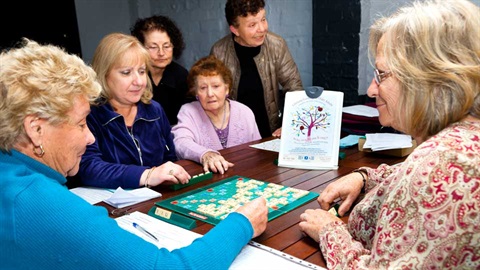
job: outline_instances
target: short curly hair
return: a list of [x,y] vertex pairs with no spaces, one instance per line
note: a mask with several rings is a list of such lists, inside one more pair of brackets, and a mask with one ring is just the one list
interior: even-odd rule
[[173,57],[176,59],[180,58],[185,48],[185,44],[182,33],[175,23],[169,18],[165,16],[157,15],[145,18],[139,18],[131,28],[130,30],[132,35],[136,37],[142,44],[145,44],[145,34],[146,34],[152,31],[159,31],[166,32],[170,39],[174,47],[173,50]]
[[241,16],[241,17],[245,17],[250,14],[255,15],[262,9],[264,9],[265,5],[265,0],[227,0],[225,7],[225,13],[226,19],[229,25],[238,26],[237,18]]
[[196,95],[196,81],[198,76],[215,76],[219,75],[223,80],[225,84],[228,84],[228,90],[232,89],[232,76],[231,72],[227,66],[221,61],[214,56],[213,55],[209,55],[198,60],[192,67],[189,72],[187,79],[187,82],[189,89],[191,95],[194,96]]
[[96,79],[96,74],[92,68],[85,64],[81,58],[73,54],[69,54],[62,48],[52,45],[41,45],[35,41],[24,38],[18,46],[4,51],[0,55],[0,151],[10,151],[16,143],[28,141],[24,125],[24,119],[29,115],[34,115],[48,120],[51,125],[58,125],[70,121],[68,112],[72,110],[76,97],[86,97],[91,103],[98,97],[101,91],[101,86]]

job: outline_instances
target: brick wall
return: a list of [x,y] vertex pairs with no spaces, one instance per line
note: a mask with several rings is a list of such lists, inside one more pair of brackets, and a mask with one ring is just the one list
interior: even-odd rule
[[344,94],[344,105],[358,104],[358,70],[359,38],[361,11],[360,0],[329,0],[327,1],[313,1],[313,85],[323,86],[326,89],[342,91]]
[[[136,3],[139,8],[139,16],[148,16],[151,14],[162,14],[171,17],[177,24],[182,31],[186,44],[186,48],[179,62],[189,69],[194,62],[200,58],[208,54],[213,43],[230,32],[225,16],[224,9],[226,0],[181,0],[143,1],[137,0]],[[267,19],[269,24],[269,30],[282,36],[286,41],[289,47],[291,53],[299,69],[303,84],[306,86],[312,85],[312,15],[311,11],[312,7],[312,0],[266,0]]]

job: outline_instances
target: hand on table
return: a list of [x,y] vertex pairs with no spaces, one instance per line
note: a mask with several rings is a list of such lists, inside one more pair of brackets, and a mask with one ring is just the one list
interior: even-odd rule
[[145,181],[148,181],[148,186],[156,186],[165,182],[172,182],[174,185],[179,183],[184,184],[188,183],[191,176],[187,173],[183,167],[179,165],[169,161],[159,166],[145,171],[142,176],[143,181],[143,185],[145,185]]
[[266,228],[268,220],[268,208],[266,204],[266,199],[262,197],[259,197],[245,204],[237,209],[236,212],[240,213],[247,217],[251,224],[254,230],[254,234],[252,238],[256,237],[262,233],[263,233]]
[[321,193],[317,200],[319,202],[321,209],[328,211],[332,207],[335,200],[340,199],[343,200],[338,210],[338,214],[342,216],[347,213],[356,200],[360,194],[363,184],[363,179],[360,173],[356,172],[347,175],[329,184]]
[[300,221],[299,225],[301,230],[306,234],[313,239],[318,243],[319,241],[319,233],[328,223],[336,221],[341,221],[339,218],[324,210],[320,209],[308,209],[300,215]]
[[281,127],[279,128],[272,133],[272,136],[279,138],[281,137],[281,133],[282,129]]
[[229,167],[233,167],[234,165],[235,164],[229,162],[224,159],[224,157],[219,154],[215,152],[206,152],[202,157],[202,163],[204,171],[205,172],[213,171],[211,172],[223,174],[227,171]]

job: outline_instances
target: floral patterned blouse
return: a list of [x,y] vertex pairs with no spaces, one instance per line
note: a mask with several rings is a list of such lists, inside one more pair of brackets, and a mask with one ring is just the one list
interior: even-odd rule
[[403,163],[392,166],[384,164],[375,169],[366,168],[369,176],[366,187],[367,193],[362,201],[354,207],[349,217],[348,224],[333,222],[324,227],[320,233],[320,246],[329,269],[480,269],[480,123],[468,122],[458,122],[446,128],[417,147]]

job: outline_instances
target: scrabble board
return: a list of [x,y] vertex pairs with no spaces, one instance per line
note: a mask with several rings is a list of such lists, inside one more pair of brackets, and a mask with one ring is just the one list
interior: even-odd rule
[[261,196],[266,198],[269,212],[268,217],[269,221],[302,205],[318,197],[318,193],[307,191],[266,182],[241,176],[233,176],[221,181],[171,198],[156,202],[156,206],[215,225],[225,218],[228,214],[247,202]]

